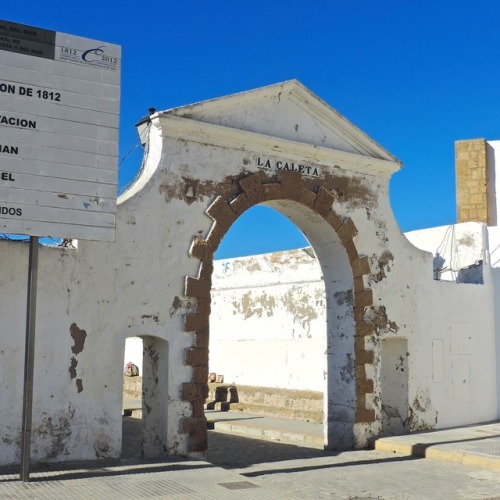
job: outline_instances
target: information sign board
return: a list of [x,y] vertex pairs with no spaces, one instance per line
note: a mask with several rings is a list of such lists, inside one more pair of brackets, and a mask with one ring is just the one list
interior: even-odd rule
[[53,236],[114,242],[117,186],[117,166],[121,49],[116,45],[0,20],[0,233],[26,234],[32,236]]

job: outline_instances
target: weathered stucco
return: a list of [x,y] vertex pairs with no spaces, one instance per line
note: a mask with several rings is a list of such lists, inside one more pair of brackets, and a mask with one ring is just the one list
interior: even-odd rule
[[[394,337],[408,341],[407,395],[412,430],[496,418],[496,385],[483,382],[495,379],[494,315],[470,316],[471,305],[493,303],[488,283],[457,291],[457,285],[432,281],[432,256],[414,248],[400,232],[389,205],[388,181],[400,162],[295,81],[150,116],[138,126],[146,148],[141,176],[118,201],[115,243],[79,242],[77,248],[43,248],[40,252],[32,449],[34,460],[67,460],[119,456],[121,448],[122,369],[126,337],[140,337],[144,340],[143,377],[143,455],[204,453],[207,443],[203,403],[207,393],[210,299],[213,253],[233,222],[248,208],[260,203],[273,207],[291,219],[309,239],[321,266],[325,300],[325,446],[332,448],[363,446],[382,432],[384,386],[381,374],[381,340]],[[2,301],[0,321],[0,386],[1,420],[0,464],[19,462],[27,248],[23,243],[4,241],[0,243]],[[264,319],[273,306],[271,296],[262,294],[247,298],[259,306],[247,320]],[[293,296],[291,305],[305,327],[313,312]],[[270,159],[271,169],[261,167],[259,159]],[[443,376],[433,381],[433,369]]]

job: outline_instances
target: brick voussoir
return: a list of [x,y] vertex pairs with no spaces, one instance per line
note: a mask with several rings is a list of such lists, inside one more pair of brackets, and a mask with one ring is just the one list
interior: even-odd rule
[[355,303],[355,307],[359,307],[364,308],[373,305],[373,294],[372,290],[368,288],[364,290],[355,292],[354,297]]
[[185,318],[184,332],[195,332],[203,329],[208,326],[209,320],[209,316],[205,314],[197,314],[193,315],[186,315]]
[[268,200],[273,200],[282,199],[283,197],[282,187],[281,184],[277,183],[269,183],[271,184],[267,184],[263,185],[263,190],[265,199]]
[[351,218],[347,218],[339,228],[337,231],[338,236],[344,244],[353,239],[356,235],[358,231],[354,223]]
[[222,225],[217,221],[212,226],[207,237],[207,243],[213,250],[211,256],[213,256],[213,254],[218,247],[223,238],[227,232],[229,228]]
[[333,195],[328,192],[323,186],[320,186],[313,206],[313,209],[318,213],[324,217],[326,217],[331,210],[333,204],[335,199]]
[[373,364],[374,359],[374,355],[373,351],[361,350],[355,352],[355,361],[356,365]]
[[208,366],[208,349],[204,348],[193,347],[186,349],[185,362],[186,365],[195,366]]
[[356,423],[371,423],[375,422],[375,412],[373,409],[359,408],[356,411]]
[[256,173],[240,180],[239,183],[241,187],[245,193],[248,199],[252,205],[264,201],[264,194],[262,186],[262,179],[260,174]]
[[317,196],[314,192],[304,187],[301,187],[300,196],[300,197],[299,201],[306,206],[312,209],[316,200]]
[[282,187],[283,197],[287,199],[298,201],[300,200],[301,188],[301,184],[302,178],[300,174],[295,172],[280,172],[280,181]]
[[332,210],[325,216],[326,220],[332,228],[336,231],[339,229],[343,222],[341,218]]
[[191,452],[202,452],[207,450],[208,444],[208,436],[206,424],[204,428],[198,427],[194,433],[190,435],[191,437]]
[[239,216],[249,209],[252,205],[247,197],[245,193],[240,193],[237,197],[232,200],[229,204],[230,207],[237,216]]
[[370,268],[369,261],[367,256],[362,256],[357,259],[351,263],[353,272],[353,276],[356,278],[370,273]]
[[211,258],[214,252],[214,250],[208,241],[195,237],[192,242],[191,247],[189,251],[189,255],[193,257],[197,258],[201,260],[205,260]]
[[205,417],[198,418],[190,417],[182,417],[182,424],[181,428],[184,433],[194,434],[196,432],[201,428],[206,427],[206,423],[207,421]]
[[185,280],[185,295],[188,297],[209,297],[211,289],[211,280],[194,278],[189,276],[187,276]]
[[183,401],[191,402],[196,401],[204,401],[208,396],[208,387],[207,383],[200,383],[191,382],[187,383],[182,383],[182,392],[181,396]]
[[215,221],[221,226],[225,228],[229,228],[236,219],[236,214],[230,207],[226,201],[222,196],[217,196],[213,203],[207,208],[206,213]]
[[360,378],[356,379],[356,392],[359,394],[369,394],[373,393],[374,388],[374,384],[373,380],[369,379],[358,379]]

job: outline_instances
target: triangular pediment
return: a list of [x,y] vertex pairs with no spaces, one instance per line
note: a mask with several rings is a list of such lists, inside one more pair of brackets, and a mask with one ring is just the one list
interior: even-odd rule
[[292,80],[266,87],[172,109],[161,113],[163,115],[171,115],[239,130],[246,131],[287,140],[394,162],[401,163],[396,158],[296,80]]

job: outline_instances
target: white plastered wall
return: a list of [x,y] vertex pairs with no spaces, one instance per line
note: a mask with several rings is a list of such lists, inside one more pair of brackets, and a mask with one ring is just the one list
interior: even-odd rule
[[[358,254],[369,257],[371,274],[363,276],[364,286],[373,290],[373,306],[366,308],[365,317],[374,327],[374,334],[366,340],[366,349],[374,351],[375,363],[365,365],[367,378],[374,380],[374,394],[366,396],[366,408],[375,410],[375,423],[353,424],[355,393],[353,303],[338,304],[334,293],[352,290],[353,276],[339,238],[317,213],[283,199],[270,205],[286,214],[299,226],[316,250],[326,285],[329,327],[326,337],[331,372],[327,374],[330,405],[326,413],[344,446],[354,441],[360,447],[380,431],[379,375],[380,339],[395,335],[408,340],[408,399],[412,414],[412,430],[492,419],[497,415],[496,386],[483,383],[495,374],[495,345],[490,286],[443,284],[432,281],[432,256],[413,247],[399,230],[389,205],[388,184],[390,175],[399,165],[395,159],[296,83],[265,89],[265,106],[258,103],[262,92],[211,103],[188,109],[189,118],[180,116],[182,112],[158,114],[148,120],[144,167],[138,180],[118,201],[116,243],[79,242],[78,249],[43,249],[40,256],[32,447],[34,460],[60,461],[119,456],[121,443],[121,411],[125,338],[146,337],[151,348],[144,358],[152,381],[160,373],[158,406],[144,412],[143,438],[148,456],[190,452],[190,436],[181,429],[182,418],[192,416],[192,405],[182,399],[183,384],[192,382],[193,367],[186,365],[186,350],[194,345],[193,332],[185,332],[185,316],[197,307],[184,294],[185,277],[197,277],[201,261],[188,255],[193,238],[206,238],[213,221],[205,212],[218,194],[229,199],[238,192],[236,179],[260,172],[254,161],[258,155],[304,162],[320,168],[319,184],[327,179],[336,189],[341,181],[344,190],[332,189],[338,198],[333,205],[338,216],[351,218],[358,231],[354,240]],[[0,436],[0,464],[19,462],[27,246],[21,243],[0,241],[1,287],[4,299],[0,305]],[[434,339],[443,340],[443,382],[433,381],[433,343]],[[468,389],[453,387],[454,373],[463,374],[469,367]],[[263,178],[275,182],[275,173],[262,172]],[[221,124],[232,112],[227,128]],[[350,333],[342,338],[340,326]],[[150,393],[154,398],[155,386],[150,386]],[[276,116],[288,117],[277,122]]]

